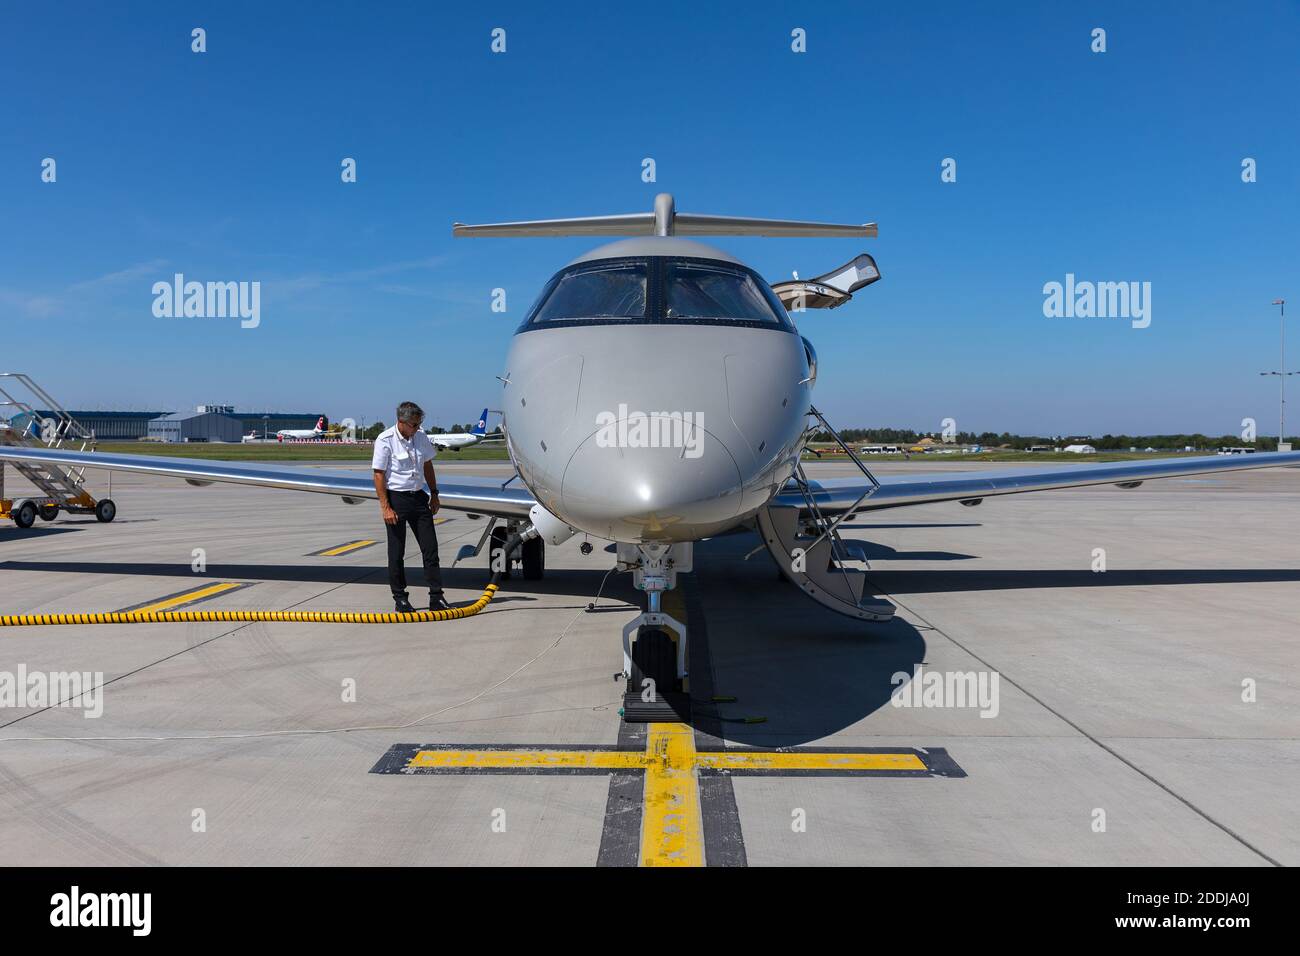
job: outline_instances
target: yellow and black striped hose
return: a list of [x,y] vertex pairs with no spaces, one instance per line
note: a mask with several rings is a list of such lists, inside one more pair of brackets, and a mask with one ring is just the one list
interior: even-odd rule
[[[264,610],[209,610],[74,612],[38,614],[0,614],[0,627],[52,625],[235,622],[272,622],[362,624],[394,624],[436,622],[461,619],[476,615],[484,609],[497,593],[501,572],[493,572],[491,580],[477,600],[470,605],[434,611],[430,610],[407,613],[393,612],[359,612]],[[511,535],[502,548],[508,556],[522,541],[519,535]]]
[[454,620],[473,616],[484,609],[498,590],[497,583],[490,583],[475,602],[467,606],[435,611],[429,610],[408,613],[386,612],[285,611],[245,610],[216,610],[134,611],[28,614],[0,614],[0,627],[43,625],[75,625],[110,624],[232,622],[286,622],[309,623],[376,624],[414,623]]

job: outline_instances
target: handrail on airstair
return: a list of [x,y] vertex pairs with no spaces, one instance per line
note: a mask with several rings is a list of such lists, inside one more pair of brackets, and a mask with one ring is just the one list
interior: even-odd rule
[[880,488],[881,484],[818,410],[811,406],[807,413],[809,421],[803,437],[805,444],[820,427],[826,430],[866,477],[868,483],[862,495],[843,513],[830,515],[818,501],[818,494],[801,461],[796,460],[788,487],[799,492],[803,505],[769,506],[756,514],[756,524],[762,541],[781,573],[805,594],[827,609],[860,620],[879,623],[892,619],[895,608],[888,600],[868,599],[864,591],[867,582],[866,571],[852,566],[851,562],[867,563],[866,553],[860,542],[842,540],[839,530],[845,520]]
[[832,537],[832,545],[836,550],[836,557],[848,557],[837,532],[839,525],[851,515],[870,497],[877,492],[882,485],[815,406],[810,406],[809,414],[817,419],[824,428],[870,482],[870,487],[850,506],[833,519],[828,520],[816,505],[801,464],[796,469],[796,481],[813,517],[813,526],[824,528],[808,550],[820,543],[828,535]]
[[[83,426],[50,394],[25,373],[3,372],[0,376],[0,409],[11,408],[27,419],[21,428],[7,427],[0,431],[0,444],[58,449],[69,443],[80,443],[80,451],[94,450],[95,434]],[[22,527],[30,527],[34,514],[51,521],[60,509],[76,513],[94,513],[102,521],[111,521],[116,509],[110,498],[98,501],[85,490],[85,466],[71,468],[50,462],[17,460],[8,463],[41,492],[44,497],[14,501],[4,494],[4,462],[0,462],[0,517],[12,517]],[[34,407],[33,401],[43,407]]]
[[[55,399],[26,373],[4,372],[0,374],[0,380],[12,380],[25,388],[43,407],[42,411],[49,412],[59,420],[52,439],[42,439],[49,447],[61,447],[64,439],[70,437],[87,442],[94,442],[94,434],[83,426]],[[0,402],[0,407],[10,406],[36,420],[36,408],[27,401],[17,397],[0,381],[0,394],[5,400]]]

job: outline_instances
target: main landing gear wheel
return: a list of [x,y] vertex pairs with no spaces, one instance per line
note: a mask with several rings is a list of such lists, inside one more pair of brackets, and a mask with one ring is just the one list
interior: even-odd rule
[[689,697],[678,690],[676,662],[676,646],[668,632],[660,628],[641,627],[632,646],[631,657],[631,669],[624,701],[624,721],[632,723],[674,722],[689,719]]
[[110,499],[100,499],[95,506],[95,515],[98,521],[106,523],[112,521],[116,515],[116,504]]
[[59,511],[59,507],[54,504],[44,504],[39,507],[38,514],[42,520],[47,522],[55,520]]
[[540,537],[526,541],[522,546],[522,572],[524,580],[541,580],[544,575],[544,541]]
[[37,506],[33,503],[28,501],[22,504],[19,508],[12,513],[12,518],[17,526],[24,529],[32,527],[36,519],[38,512]]

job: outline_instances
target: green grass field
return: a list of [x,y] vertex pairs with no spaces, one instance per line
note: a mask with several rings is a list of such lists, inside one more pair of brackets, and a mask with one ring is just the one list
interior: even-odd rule
[[[369,444],[347,445],[280,443],[206,443],[106,442],[98,445],[97,450],[104,453],[130,454],[216,460],[285,462],[302,461],[333,461],[354,462],[370,460],[373,451]],[[508,461],[504,445],[499,444],[488,447],[471,447],[461,451],[440,451],[438,461]]]

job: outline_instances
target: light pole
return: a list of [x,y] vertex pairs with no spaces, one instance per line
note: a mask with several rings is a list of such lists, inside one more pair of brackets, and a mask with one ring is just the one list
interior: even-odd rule
[[1280,307],[1280,359],[1278,371],[1272,371],[1260,372],[1261,376],[1275,375],[1279,377],[1280,389],[1280,412],[1278,452],[1291,451],[1290,444],[1285,442],[1285,378],[1298,373],[1285,371],[1285,336],[1284,313],[1285,299],[1276,299],[1271,303]]

